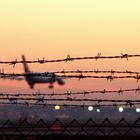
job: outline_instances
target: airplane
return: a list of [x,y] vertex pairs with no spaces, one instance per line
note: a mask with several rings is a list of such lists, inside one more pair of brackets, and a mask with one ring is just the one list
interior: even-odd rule
[[65,84],[64,80],[58,77],[55,73],[51,72],[44,73],[47,75],[43,76],[44,75],[40,76],[32,75],[27,75],[31,73],[32,74],[41,74],[39,73],[32,73],[29,68],[27,62],[26,64],[26,59],[24,55],[21,56],[23,61],[23,66],[25,74],[25,78],[27,82],[31,89],[33,89],[36,83],[37,84],[46,83],[50,84],[49,87],[49,88],[53,88],[54,87],[53,85],[56,81],[59,85],[63,85]]

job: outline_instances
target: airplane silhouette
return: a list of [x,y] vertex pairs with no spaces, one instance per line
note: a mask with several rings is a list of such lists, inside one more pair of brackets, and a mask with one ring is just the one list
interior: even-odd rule
[[46,74],[48,75],[43,76],[29,75],[27,75],[31,73],[34,74],[40,74],[38,73],[32,73],[29,68],[27,62],[26,64],[26,59],[24,55],[22,55],[23,65],[24,70],[25,74],[25,78],[27,82],[30,87],[30,88],[34,88],[35,84],[46,83],[50,84],[49,87],[49,88],[53,88],[53,85],[56,81],[59,85],[63,85],[65,84],[64,80],[58,77],[57,76],[56,74],[52,72],[47,72]]

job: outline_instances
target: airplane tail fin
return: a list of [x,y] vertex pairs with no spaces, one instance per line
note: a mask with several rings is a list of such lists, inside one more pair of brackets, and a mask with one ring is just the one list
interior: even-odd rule
[[25,73],[30,73],[30,70],[27,63],[26,62],[25,63],[26,59],[24,55],[22,55],[23,65]]

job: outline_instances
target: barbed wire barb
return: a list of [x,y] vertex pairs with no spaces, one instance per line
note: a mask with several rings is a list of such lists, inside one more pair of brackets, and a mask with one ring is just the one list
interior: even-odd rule
[[45,63],[45,59],[44,56],[42,60],[41,61],[38,57],[38,61],[40,64],[44,64]]

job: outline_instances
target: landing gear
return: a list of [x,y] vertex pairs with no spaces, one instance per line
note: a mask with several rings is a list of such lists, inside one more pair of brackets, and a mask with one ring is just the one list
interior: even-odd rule
[[33,89],[34,89],[34,84],[31,84],[29,83],[30,88]]
[[50,90],[51,89],[55,87],[53,85],[49,85]]

